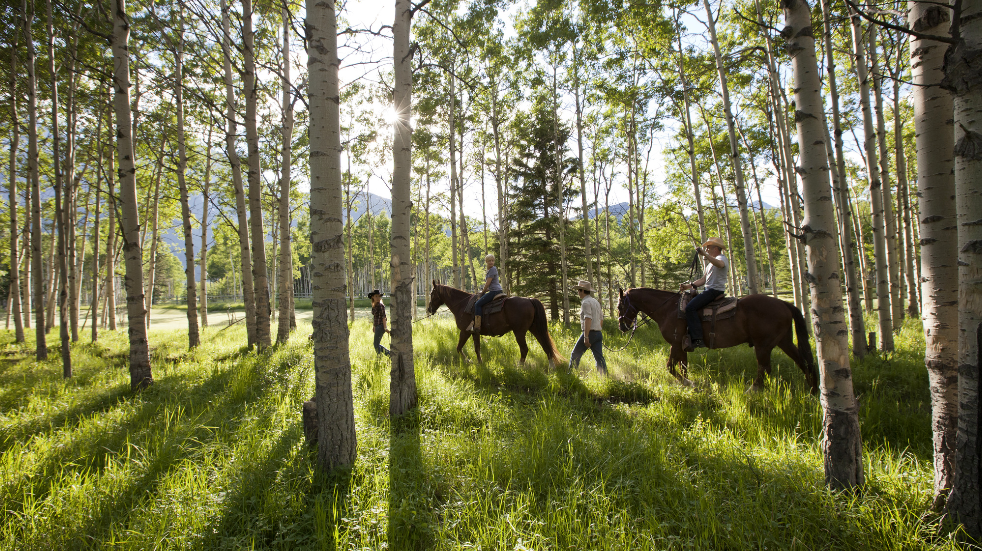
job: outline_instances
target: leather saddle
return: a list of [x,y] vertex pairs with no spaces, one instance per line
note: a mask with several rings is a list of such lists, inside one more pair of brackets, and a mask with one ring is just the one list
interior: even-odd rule
[[[728,297],[721,295],[702,310],[700,312],[700,316],[703,321],[720,320],[729,318],[735,316],[739,299],[735,297]],[[678,316],[679,319],[685,319],[685,308],[689,301],[696,296],[696,294],[682,293],[679,301]]]
[[[507,297],[504,293],[500,293],[491,300],[491,302],[483,306],[483,312],[482,316],[487,316],[501,311],[503,307],[504,302]],[[479,294],[473,294],[469,298],[465,308],[465,313],[474,314],[476,303],[483,295]]]

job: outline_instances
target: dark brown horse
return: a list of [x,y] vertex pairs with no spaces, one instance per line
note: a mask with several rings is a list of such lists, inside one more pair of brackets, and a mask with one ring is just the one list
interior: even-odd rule
[[[727,348],[746,343],[755,348],[758,367],[757,376],[751,388],[760,389],[764,384],[764,373],[771,374],[771,352],[774,347],[780,347],[798,366],[804,374],[813,394],[818,393],[818,375],[809,344],[807,327],[801,311],[794,305],[766,295],[757,294],[741,298],[737,306],[735,317],[716,321],[714,348]],[[618,318],[620,331],[627,332],[634,326],[639,312],[645,313],[658,325],[664,338],[672,346],[667,364],[670,373],[686,386],[692,384],[687,377],[687,353],[680,344],[687,333],[686,320],[678,317],[680,293],[646,288],[637,288],[626,291],[619,290]],[[704,331],[708,334],[711,330],[709,321],[703,321]],[[796,329],[798,345],[796,349],[793,338]],[[676,363],[681,365],[681,376],[675,369]]]
[[[509,297],[505,299],[501,312],[483,317],[480,335],[474,336],[474,347],[478,362],[482,361],[480,347],[480,336],[501,336],[513,331],[521,353],[520,362],[523,366],[529,350],[526,340],[526,333],[530,331],[542,347],[549,359],[549,367],[554,368],[557,363],[564,363],[549,333],[544,306],[537,298]],[[473,315],[464,311],[471,294],[433,281],[427,312],[431,315],[435,314],[441,305],[445,304],[454,316],[460,333],[457,350],[460,355],[466,358],[463,348],[471,333],[465,330],[471,323]]]

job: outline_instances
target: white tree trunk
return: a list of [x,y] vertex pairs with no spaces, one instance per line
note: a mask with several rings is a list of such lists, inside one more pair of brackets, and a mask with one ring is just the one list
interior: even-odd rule
[[853,13],[852,18],[853,42],[855,57],[855,65],[860,86],[860,95],[864,124],[865,147],[871,202],[876,279],[877,311],[878,315],[881,349],[888,352],[894,349],[890,281],[886,245],[881,176],[878,170],[877,133],[870,107],[870,82],[866,63],[865,44],[860,16]]
[[837,232],[827,160],[821,83],[816,60],[810,8],[805,0],[783,0],[786,28],[794,73],[796,117],[798,133],[799,156],[805,211],[802,230],[808,261],[809,284],[818,358],[821,371],[821,396],[824,413],[823,447],[826,484],[835,490],[863,485],[862,443],[858,415],[858,404],[853,391],[847,334],[842,309]]
[[394,79],[393,104],[395,115],[393,138],[392,221],[390,237],[391,263],[391,293],[392,299],[390,405],[390,416],[402,415],[416,406],[418,400],[413,358],[412,321],[414,269],[410,252],[411,214],[412,130],[410,126],[412,99],[412,55],[410,49],[412,6],[410,0],[396,0],[393,28],[394,44]]
[[39,361],[47,359],[42,253],[42,234],[39,171],[39,159],[37,135],[37,102],[36,57],[31,29],[34,16],[33,2],[29,12],[27,0],[22,1],[22,11],[24,18],[24,28],[27,57],[26,64],[28,79],[28,111],[29,115],[28,136],[28,168],[31,185],[31,252],[33,272],[32,277],[35,309],[36,357]]
[[183,57],[184,45],[183,8],[180,13],[178,31],[179,41],[175,55],[175,95],[177,126],[178,160],[177,174],[181,203],[182,224],[183,228],[185,253],[186,296],[189,348],[197,347],[200,342],[197,307],[193,235],[192,231],[188,189],[186,183],[185,173],[187,165],[184,124],[183,85]]
[[128,328],[130,347],[130,364],[131,386],[133,390],[145,387],[153,383],[146,330],[142,259],[142,250],[139,239],[140,226],[136,190],[129,92],[129,73],[128,40],[130,28],[125,6],[125,0],[114,0],[113,13],[114,28],[112,49],[114,61],[113,79],[118,161],[118,172],[121,202],[123,246],[126,270],[125,281],[127,300]]
[[282,56],[283,60],[282,83],[282,109],[283,115],[282,142],[282,163],[280,179],[279,220],[280,241],[279,258],[279,321],[277,333],[277,343],[287,342],[290,334],[290,318],[293,306],[292,291],[293,274],[290,217],[292,169],[292,141],[294,121],[292,95],[291,91],[290,24],[289,10],[282,9],[282,31],[283,35]]
[[982,488],[979,444],[980,392],[980,343],[982,336],[982,100],[982,0],[961,0],[959,40],[946,57],[944,86],[952,91],[954,112],[954,183],[956,200],[958,285],[958,395],[959,412],[955,477],[948,503],[949,509],[963,524],[968,534],[977,539],[982,537]]
[[[18,47],[17,33],[15,31],[11,50],[10,97],[10,115],[12,135],[10,145],[10,157],[8,179],[10,222],[10,267],[19,267],[18,256],[19,251],[18,242],[20,231],[17,220],[17,203],[18,199],[16,169],[19,144],[19,120],[17,104]],[[15,342],[20,343],[25,343],[25,337],[21,301],[19,269],[10,269],[10,310],[14,316],[15,334]]]
[[[313,402],[319,465],[326,470],[351,466],[356,458],[356,442],[348,342],[349,332],[345,314],[344,245],[341,214],[342,196],[340,158],[341,153],[337,39],[335,4],[329,0],[309,0],[307,4],[307,19],[310,125],[310,152],[312,275],[313,332],[315,373],[315,396]],[[305,404],[305,415],[310,406]]]

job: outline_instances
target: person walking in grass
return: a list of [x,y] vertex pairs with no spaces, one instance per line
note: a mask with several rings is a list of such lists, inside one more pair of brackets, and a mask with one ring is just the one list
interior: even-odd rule
[[500,283],[498,271],[495,265],[495,259],[494,255],[488,254],[485,259],[487,271],[486,272],[484,289],[481,291],[482,296],[475,305],[475,315],[474,319],[467,330],[475,334],[480,334],[482,309],[487,304],[491,302],[495,296],[503,292],[503,289]]
[[702,247],[696,248],[696,253],[708,260],[704,275],[701,279],[680,285],[680,292],[705,285],[707,290],[698,294],[688,302],[685,309],[688,328],[688,335],[691,340],[691,346],[684,347],[687,351],[706,346],[703,341],[703,329],[700,317],[700,311],[718,298],[725,294],[728,268],[728,260],[722,251],[727,247],[720,237],[712,237],[705,242]]
[[374,347],[377,354],[383,354],[390,355],[390,351],[381,345],[381,340],[384,333],[391,333],[387,326],[387,320],[386,311],[382,299],[382,294],[377,288],[368,294],[368,298],[372,301],[372,309],[374,337]]
[[590,281],[580,280],[575,288],[581,301],[580,317],[582,333],[576,343],[571,354],[569,367],[570,371],[577,369],[581,358],[588,348],[592,351],[595,359],[598,372],[607,376],[607,366],[603,355],[602,332],[602,326],[603,316],[600,304],[592,295],[593,291]]

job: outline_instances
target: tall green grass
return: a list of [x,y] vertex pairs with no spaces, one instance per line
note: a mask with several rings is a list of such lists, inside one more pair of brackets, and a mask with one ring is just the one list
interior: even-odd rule
[[[359,458],[350,472],[320,473],[303,439],[299,410],[314,388],[309,325],[301,324],[290,343],[259,354],[244,350],[244,327],[205,329],[200,349],[188,353],[184,332],[151,333],[156,385],[138,395],[129,392],[125,334],[104,333],[99,344],[83,343],[73,349],[76,377],[63,381],[58,360],[34,362],[30,345],[16,346],[8,332],[0,336],[0,549],[20,549],[686,549],[958,549],[955,539],[941,531],[928,510],[931,494],[930,404],[919,328],[911,322],[897,334],[898,352],[854,362],[854,378],[860,401],[868,485],[857,493],[832,493],[823,488],[820,408],[796,366],[778,350],[766,391],[745,393],[756,372],[753,350],[745,347],[691,355],[690,372],[696,388],[679,387],[665,371],[667,347],[652,328],[641,329],[627,350],[607,352],[612,378],[598,377],[588,353],[577,372],[546,372],[545,354],[533,343],[528,368],[517,367],[518,349],[511,337],[483,340],[484,365],[459,361],[455,353],[457,331],[446,318],[431,318],[414,326],[419,409],[393,423],[388,417],[388,363],[373,354],[368,321],[354,324],[351,340]],[[553,325],[553,336],[567,354],[576,334]],[[622,346],[627,337],[608,332],[608,345]]]

